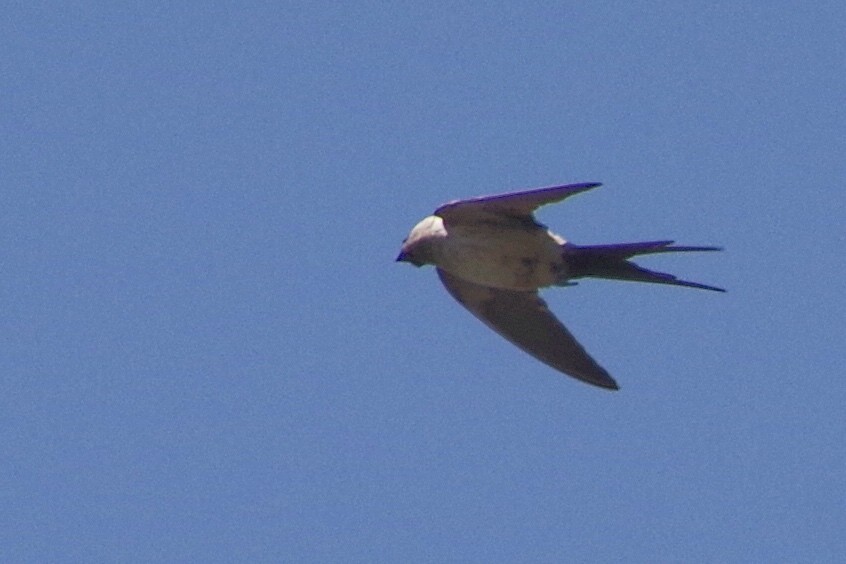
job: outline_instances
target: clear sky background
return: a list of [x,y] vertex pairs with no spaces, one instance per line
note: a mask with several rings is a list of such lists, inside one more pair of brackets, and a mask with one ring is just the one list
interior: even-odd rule
[[[1,561],[289,561],[293,562],[832,561],[846,553],[846,297],[846,5],[842,2],[751,2],[217,3],[201,7],[47,3],[6,8],[0,27],[0,550]],[[447,295],[432,270],[393,263],[401,242],[413,224],[449,199],[587,180],[604,186],[542,210],[538,218],[571,241],[588,244],[671,238],[685,244],[723,245],[725,253],[652,257],[643,264],[730,290],[725,294],[600,280],[544,292],[551,307],[622,386],[611,393],[560,375],[491,333]]]

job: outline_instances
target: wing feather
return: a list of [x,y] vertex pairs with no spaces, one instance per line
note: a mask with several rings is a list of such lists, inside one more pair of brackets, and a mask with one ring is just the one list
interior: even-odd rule
[[475,316],[502,336],[524,351],[557,370],[585,382],[608,389],[618,389],[616,382],[586,351],[548,308],[546,302],[535,292],[510,291],[478,285],[456,277],[438,267],[438,275],[449,293]]
[[475,215],[502,215],[523,221],[527,220],[533,221],[532,213],[541,206],[561,201],[570,196],[598,187],[601,183],[580,183],[576,184],[548,187],[525,191],[453,201],[441,206],[434,213],[447,221],[453,221],[459,219],[466,219]]

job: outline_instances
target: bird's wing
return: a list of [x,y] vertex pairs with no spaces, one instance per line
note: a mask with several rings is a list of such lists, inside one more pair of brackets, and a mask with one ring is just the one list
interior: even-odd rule
[[559,371],[588,383],[608,389],[618,389],[617,385],[613,378],[592,358],[548,308],[544,300],[535,292],[503,290],[475,284],[454,276],[439,268],[437,272],[442,282],[451,295],[486,325],[529,354]]
[[582,183],[560,186],[556,186],[525,191],[453,201],[441,206],[434,213],[447,221],[471,218],[475,215],[502,215],[523,221],[528,220],[533,221],[532,214],[538,207],[563,200],[568,197],[598,187],[600,183]]

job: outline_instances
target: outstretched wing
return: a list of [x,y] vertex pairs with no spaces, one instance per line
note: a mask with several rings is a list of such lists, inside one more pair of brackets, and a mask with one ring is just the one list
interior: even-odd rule
[[471,219],[474,215],[483,216],[491,214],[505,216],[522,221],[533,221],[532,214],[538,207],[560,201],[570,196],[598,187],[601,183],[581,183],[568,185],[543,188],[526,191],[454,201],[440,206],[434,213],[447,221],[465,219]]
[[499,334],[526,352],[555,369],[585,382],[608,389],[618,389],[616,382],[603,368],[596,363],[566,328],[554,315],[536,292],[510,291],[478,285],[456,277],[439,268],[438,275],[449,293],[475,316]]

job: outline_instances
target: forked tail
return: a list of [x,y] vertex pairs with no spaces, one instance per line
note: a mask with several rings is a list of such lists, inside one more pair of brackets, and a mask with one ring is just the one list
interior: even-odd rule
[[671,246],[675,241],[654,241],[635,243],[584,246],[568,243],[563,246],[564,253],[569,269],[568,278],[593,277],[674,285],[724,292],[722,288],[679,279],[671,274],[649,270],[629,261],[632,257],[649,254],[677,252],[708,251],[719,251],[720,247],[700,246]]

